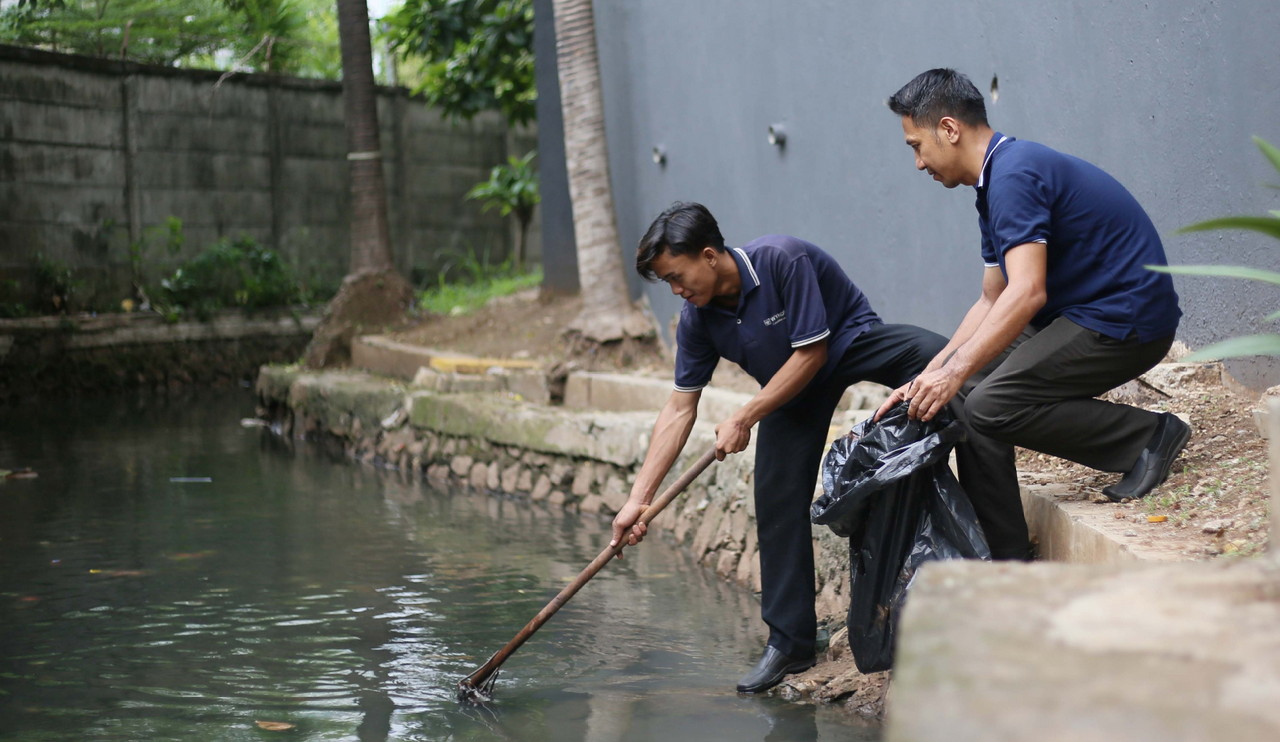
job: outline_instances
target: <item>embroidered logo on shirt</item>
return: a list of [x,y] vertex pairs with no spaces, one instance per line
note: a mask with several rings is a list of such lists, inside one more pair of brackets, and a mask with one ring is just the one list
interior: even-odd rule
[[784,310],[774,315],[767,318],[763,321],[765,326],[771,326],[784,320],[786,316],[786,311]]

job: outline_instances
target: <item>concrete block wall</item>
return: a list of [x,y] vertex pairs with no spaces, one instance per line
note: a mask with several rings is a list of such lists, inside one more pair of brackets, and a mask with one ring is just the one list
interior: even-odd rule
[[[37,255],[70,267],[80,284],[79,299],[91,308],[108,309],[130,294],[130,245],[143,245],[143,268],[156,279],[219,239],[248,236],[281,252],[305,280],[334,286],[346,272],[349,258],[346,140],[340,83],[253,75],[219,79],[219,73],[146,66],[0,46],[0,301],[27,300]],[[535,148],[535,132],[509,130],[497,115],[483,115],[468,123],[452,123],[402,89],[383,89],[378,104],[392,240],[397,263],[406,274],[435,278],[440,268],[463,263],[467,252],[498,262],[512,249],[512,226],[494,212],[482,214],[478,203],[465,201],[465,193],[495,165]],[[184,245],[176,256],[166,249],[166,223],[172,216],[181,220]],[[540,254],[537,228],[531,230],[530,255]]]

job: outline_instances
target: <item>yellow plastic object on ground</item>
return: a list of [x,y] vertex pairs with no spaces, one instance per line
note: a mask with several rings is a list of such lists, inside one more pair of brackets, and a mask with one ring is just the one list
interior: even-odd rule
[[473,374],[483,374],[494,368],[499,368],[511,370],[520,369],[532,369],[538,367],[538,363],[530,360],[457,357],[444,357],[439,356],[431,358],[430,363],[431,368],[444,373]]

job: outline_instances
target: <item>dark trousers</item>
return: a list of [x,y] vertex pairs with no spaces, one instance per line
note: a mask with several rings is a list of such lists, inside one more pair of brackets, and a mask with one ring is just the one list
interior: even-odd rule
[[956,449],[963,482],[996,558],[1016,558],[1026,542],[1027,532],[1013,466],[1014,446],[1021,446],[1108,472],[1126,472],[1132,467],[1156,428],[1158,414],[1093,398],[1137,377],[1160,361],[1172,344],[1173,336],[1143,343],[1136,340],[1113,340],[1061,317],[1039,331],[1029,327],[1012,346],[984,370],[970,379],[958,397],[962,404],[953,408],[966,422],[972,434],[968,445]]
[[860,381],[873,381],[895,388],[909,381],[945,346],[947,339],[935,333],[909,325],[877,325],[855,339],[828,380],[760,421],[756,440],[754,496],[761,565],[761,615],[770,629],[768,644],[797,659],[814,651],[816,632],[814,551],[809,511],[833,413],[847,387]]

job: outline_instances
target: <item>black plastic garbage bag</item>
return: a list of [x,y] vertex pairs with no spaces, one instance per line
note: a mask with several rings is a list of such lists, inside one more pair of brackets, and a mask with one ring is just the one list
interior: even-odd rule
[[858,669],[865,673],[888,669],[892,666],[896,623],[918,567],[929,561],[960,558],[990,559],[990,551],[969,499],[947,465],[951,449],[965,438],[963,427],[944,412],[927,422],[908,419],[906,402],[889,410],[877,423],[868,420],[855,426],[851,433],[833,443],[822,466],[823,493],[811,507],[811,521],[829,526],[835,534],[850,538],[851,576],[850,605],[847,622],[851,649]]

